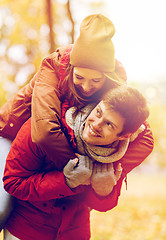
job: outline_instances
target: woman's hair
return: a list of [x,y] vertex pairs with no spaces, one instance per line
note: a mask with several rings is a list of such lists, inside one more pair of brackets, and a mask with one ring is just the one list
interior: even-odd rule
[[86,99],[80,96],[79,95],[77,91],[73,82],[73,71],[74,67],[69,64],[68,65],[65,70],[67,74],[63,81],[60,81],[59,84],[59,88],[61,95],[61,101],[63,101],[63,99],[67,99],[72,102],[72,104],[78,107],[79,106],[82,104],[91,103],[96,102],[97,103],[101,100],[104,95],[108,90],[113,88],[119,86],[119,84],[118,82],[114,82],[107,78],[103,86],[103,87],[90,97],[86,98]]
[[75,104],[77,103],[75,102],[79,102],[78,96],[79,97],[74,86],[73,81],[73,68],[69,63],[66,69],[66,73],[67,73],[65,78],[64,79],[64,80],[59,82],[59,87],[61,95],[61,100],[65,99],[69,99],[71,101]]
[[111,90],[107,92],[103,98],[103,101],[107,108],[115,111],[119,113],[125,120],[124,127],[123,125],[123,130],[119,135],[118,133],[119,136],[124,135],[127,133],[134,133],[143,123],[148,117],[149,115],[149,111],[146,99],[145,98],[137,89],[129,86],[125,84],[122,85]]

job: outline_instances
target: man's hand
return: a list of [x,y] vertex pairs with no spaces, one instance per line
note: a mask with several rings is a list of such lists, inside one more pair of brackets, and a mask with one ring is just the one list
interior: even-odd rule
[[110,194],[112,192],[113,188],[117,183],[121,175],[122,171],[121,164],[119,163],[115,171],[114,172],[113,164],[111,163],[105,164],[107,163],[95,163],[93,167],[93,172],[91,178],[91,183],[92,187],[97,194],[101,196],[106,196]]
[[70,160],[65,167],[64,166],[63,172],[66,178],[66,182],[67,184],[70,188],[74,188],[82,184],[86,184],[87,181],[91,176],[92,175],[93,163],[87,156],[83,156],[79,155],[79,157],[74,159]]

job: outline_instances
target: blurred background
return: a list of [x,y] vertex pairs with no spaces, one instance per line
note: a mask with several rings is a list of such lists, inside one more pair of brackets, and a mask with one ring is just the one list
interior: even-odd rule
[[166,0],[74,0],[32,0],[15,0],[11,1],[7,0],[0,0],[0,107],[4,104],[16,91],[27,83],[37,71],[41,63],[42,59],[51,53],[58,47],[66,44],[73,43],[78,35],[80,23],[87,15],[95,13],[101,13],[111,19],[115,26],[116,32],[113,38],[113,42],[115,47],[115,56],[124,64],[128,77],[128,83],[138,88],[148,100],[150,108],[150,114],[149,121],[154,135],[155,145],[154,150],[141,166],[128,175],[128,190],[122,189],[122,194],[120,198],[118,207],[106,213],[98,213],[93,211],[91,216],[92,226],[92,240],[129,240],[135,238],[135,240],[159,240],[166,239],[166,158],[166,66],[166,13]]

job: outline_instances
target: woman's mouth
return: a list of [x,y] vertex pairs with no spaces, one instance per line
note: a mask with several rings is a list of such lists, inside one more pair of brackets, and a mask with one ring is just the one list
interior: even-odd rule
[[82,89],[81,87],[77,86],[76,87],[78,94],[83,96],[84,97],[91,97],[93,95],[94,91],[95,90],[91,90],[87,92]]

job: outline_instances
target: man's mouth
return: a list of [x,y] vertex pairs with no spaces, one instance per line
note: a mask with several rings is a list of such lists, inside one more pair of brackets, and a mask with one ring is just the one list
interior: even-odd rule
[[92,126],[93,125],[89,125],[89,131],[90,135],[97,137],[101,137],[101,135],[97,132],[96,132]]

